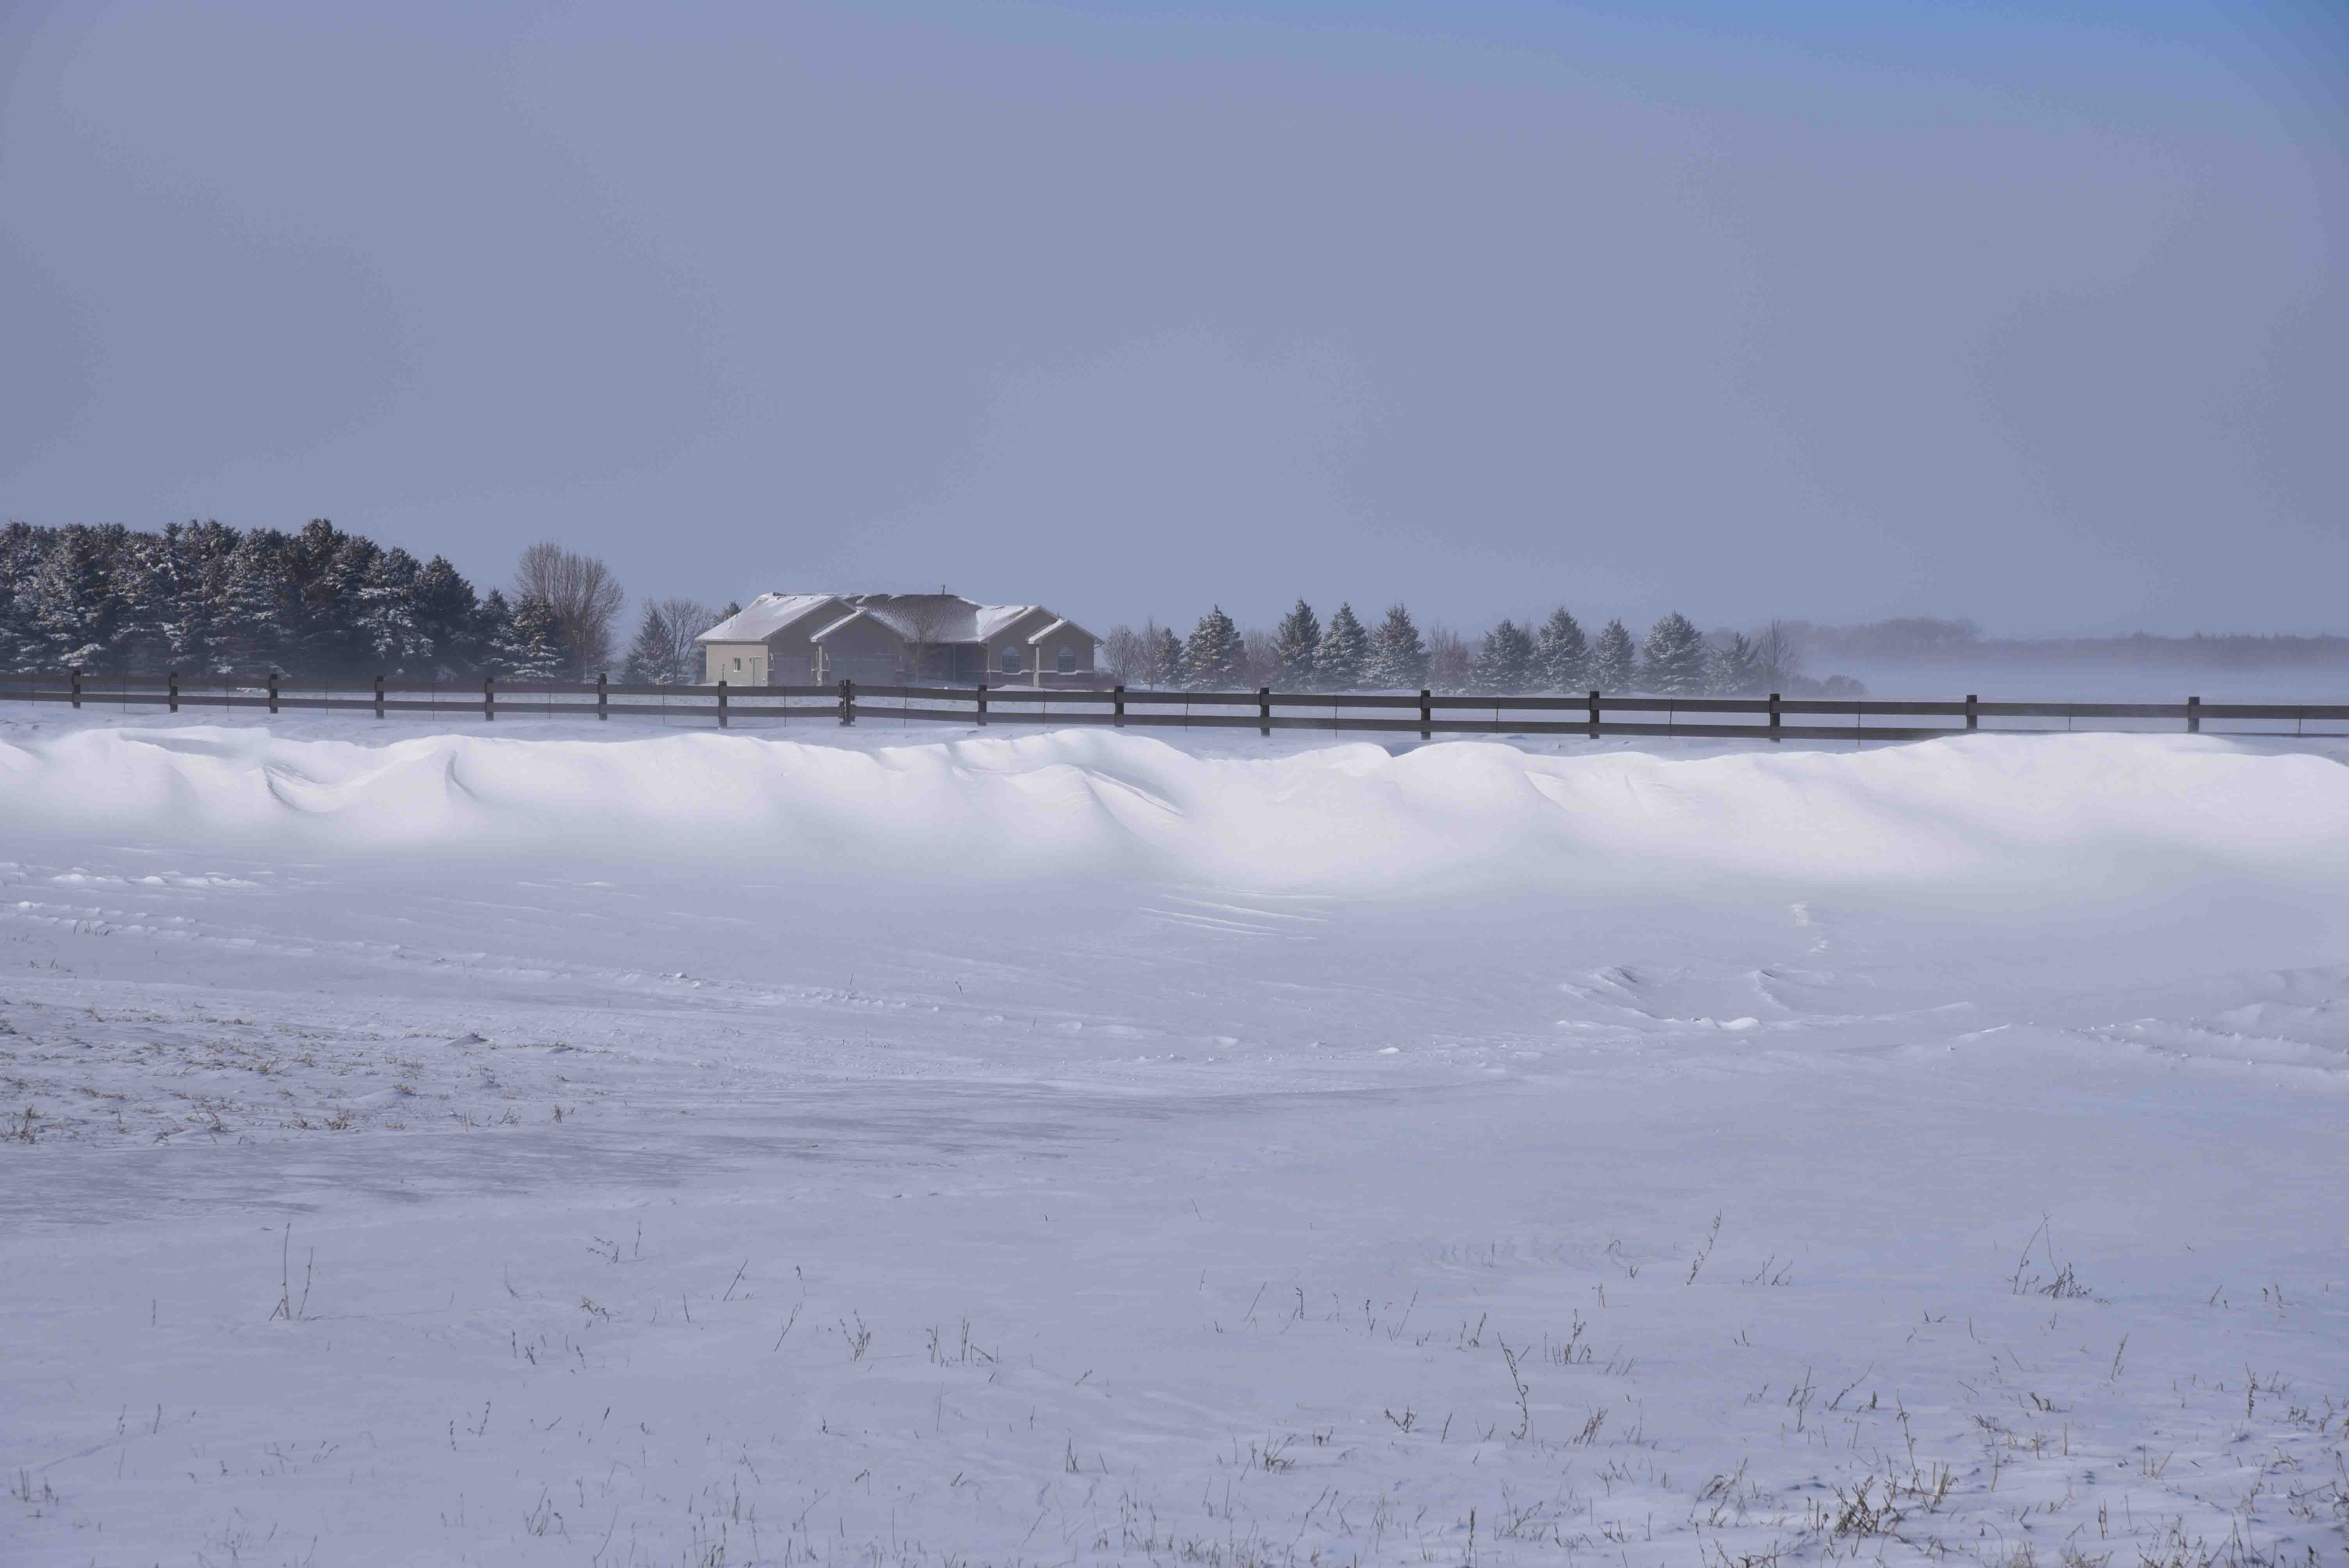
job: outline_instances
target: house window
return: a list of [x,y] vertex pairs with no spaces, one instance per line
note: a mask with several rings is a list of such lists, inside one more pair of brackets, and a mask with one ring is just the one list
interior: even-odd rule
[[1077,665],[1077,655],[1073,645],[1061,645],[1056,653],[1056,669],[1058,673],[1068,674],[1075,672]]
[[732,662],[732,667],[734,671],[739,672],[743,668],[742,659],[739,656],[735,656]]
[[1001,650],[1000,658],[1001,672],[1007,674],[1019,674],[1022,667],[1020,652],[1017,646],[1006,646]]

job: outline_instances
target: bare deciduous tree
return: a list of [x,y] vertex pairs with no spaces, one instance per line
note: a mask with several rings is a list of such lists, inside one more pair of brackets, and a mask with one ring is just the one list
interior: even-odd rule
[[697,684],[703,676],[701,652],[696,639],[724,617],[696,600],[674,596],[646,603],[642,618],[625,665],[624,677],[627,684],[645,685]]
[[1798,629],[1783,620],[1774,620],[1754,637],[1752,669],[1754,684],[1764,691],[1778,691],[1792,687],[1803,674],[1805,660],[1804,641]]
[[1121,623],[1112,628],[1102,640],[1100,650],[1102,665],[1114,683],[1121,685],[1142,685],[1146,645],[1141,634],[1129,624]]
[[928,595],[909,595],[893,607],[903,619],[906,629],[905,642],[910,666],[909,678],[917,683],[929,674],[937,674],[943,678],[951,678],[952,670],[932,671],[934,656],[942,646],[940,634],[947,624],[947,605]]
[[523,552],[514,580],[517,597],[540,599],[553,609],[561,626],[560,639],[574,679],[601,665],[609,655],[612,624],[626,603],[626,593],[617,578],[600,559],[569,551],[554,541],[534,543]]
[[1460,634],[1446,626],[1430,625],[1427,634],[1428,658],[1428,680],[1432,688],[1443,691],[1463,691],[1468,686],[1474,662],[1474,651]]

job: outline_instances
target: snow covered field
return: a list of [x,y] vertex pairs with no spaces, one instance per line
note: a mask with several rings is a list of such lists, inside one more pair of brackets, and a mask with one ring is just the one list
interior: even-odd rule
[[2140,737],[1994,737],[1878,749],[1444,744],[1403,750],[1226,733],[1176,746],[1133,733],[667,733],[548,721],[455,734],[341,719],[227,726],[16,708],[0,729],[0,1560],[12,1563],[1792,1563],[1832,1557],[2013,1564],[2349,1562],[2349,747]]

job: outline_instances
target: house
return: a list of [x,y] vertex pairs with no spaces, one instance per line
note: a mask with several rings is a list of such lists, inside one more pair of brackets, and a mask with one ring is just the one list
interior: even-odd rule
[[936,593],[766,593],[697,638],[705,653],[705,685],[831,686],[844,678],[869,685],[1093,685],[1098,639],[1076,624],[1040,605],[985,605],[943,592]]

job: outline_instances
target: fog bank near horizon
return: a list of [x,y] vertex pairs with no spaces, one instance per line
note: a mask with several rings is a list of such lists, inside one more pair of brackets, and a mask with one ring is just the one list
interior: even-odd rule
[[1393,600],[1469,632],[1563,601],[1588,625],[1682,610],[1702,625],[1964,614],[1998,634],[2339,630],[2349,563],[2349,293],[2343,285],[2344,26],[2318,6],[1789,7],[1768,20],[1692,2],[1639,15],[1606,6],[961,6],[903,3],[647,15],[603,4],[327,15],[289,5],[61,5],[0,20],[0,517],[152,526],[193,516],[288,529],[318,515],[502,583],[523,544],[550,535],[608,558],[636,595],[936,587],[1058,608],[1097,629],[1153,615],[1185,629],[1211,603],[1266,625],[1297,595],[1368,611]]

